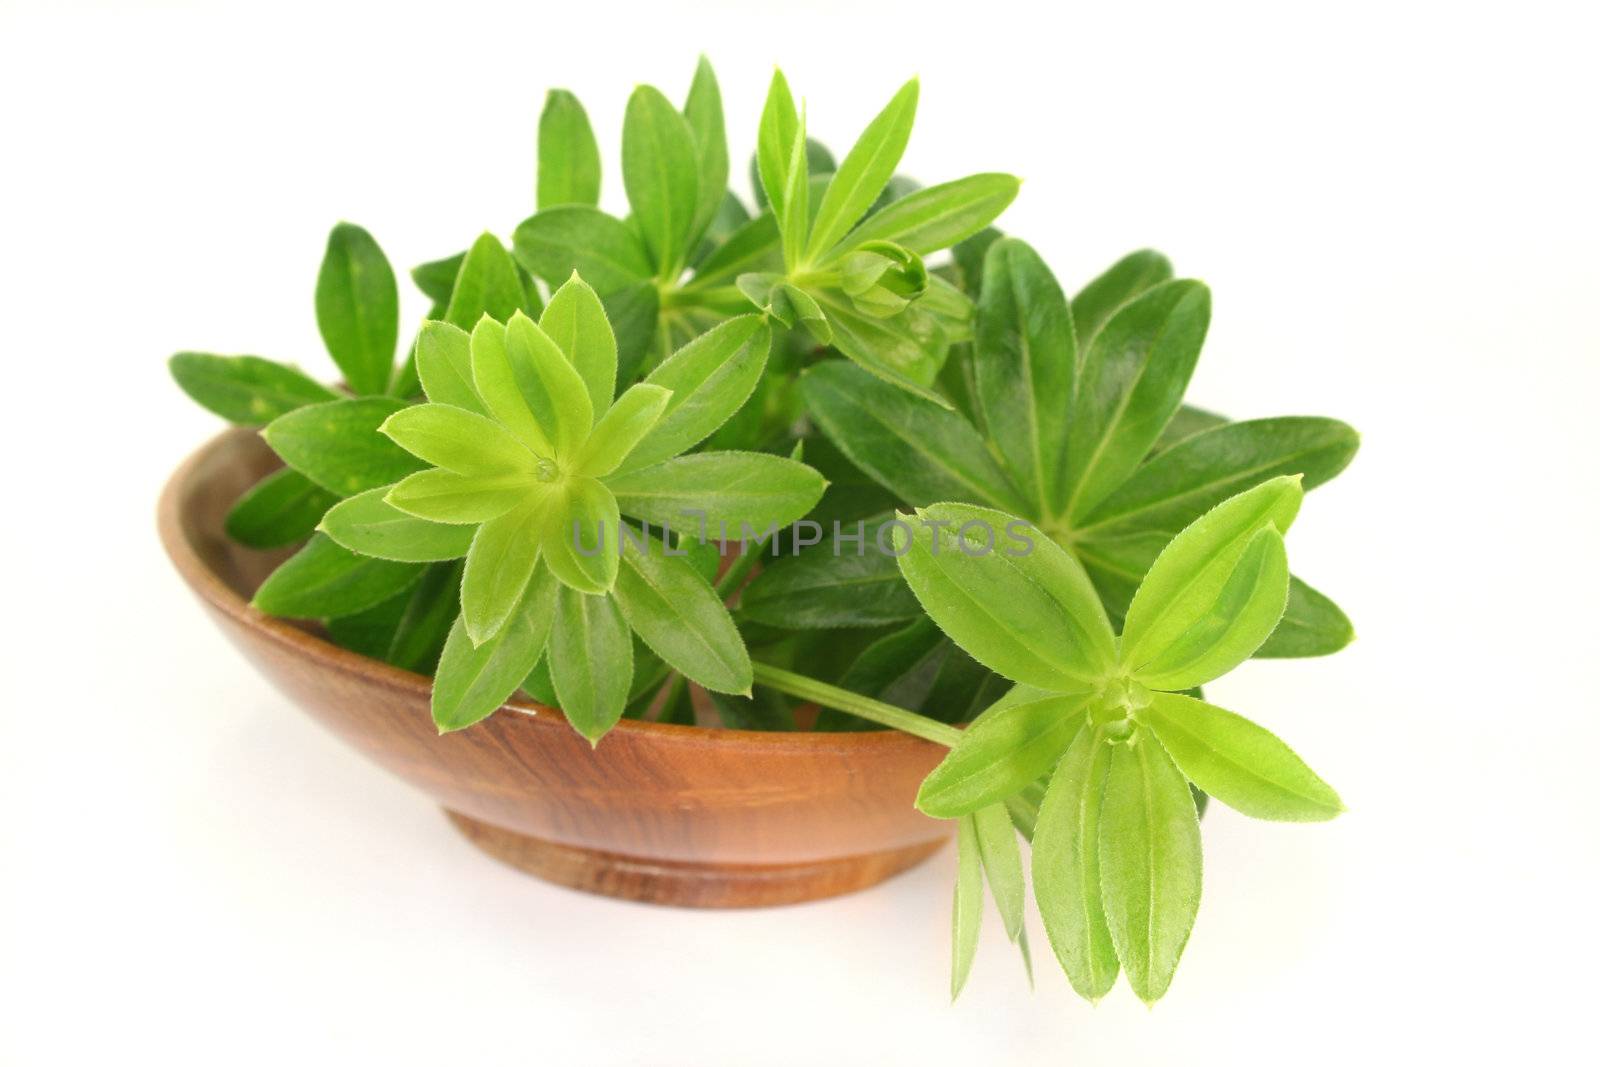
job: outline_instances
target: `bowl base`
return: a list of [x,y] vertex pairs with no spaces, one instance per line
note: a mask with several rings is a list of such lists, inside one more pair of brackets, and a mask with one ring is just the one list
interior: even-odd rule
[[760,907],[790,904],[840,895],[868,888],[927,859],[945,843],[943,838],[900,849],[794,864],[754,865],[671,862],[572,847],[513,832],[445,808],[447,817],[470,842],[499,861],[555,884],[592,893],[655,904],[708,908]]

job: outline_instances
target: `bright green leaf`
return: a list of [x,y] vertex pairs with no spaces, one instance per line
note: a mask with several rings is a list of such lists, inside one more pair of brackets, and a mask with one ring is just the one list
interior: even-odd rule
[[820,475],[806,465],[768,453],[706,452],[681,456],[649,467],[609,476],[604,482],[616,495],[619,507],[626,515],[697,536],[704,527],[712,539],[723,540],[737,537],[744,525],[759,533],[770,525],[784,526],[806,514],[820,499],[826,484]]
[[438,665],[432,695],[432,717],[441,733],[462,729],[481,721],[500,707],[527,676],[543,653],[555,613],[555,600],[558,584],[546,568],[538,569],[512,618],[494,637],[478,645],[469,638],[463,617],[457,619],[449,634]]
[[592,430],[594,413],[585,381],[555,342],[532,319],[518,313],[506,325],[506,356],[514,378],[525,402],[545,436],[554,446],[556,459],[567,461],[574,457]]
[[959,819],[957,833],[957,857],[958,871],[953,903],[952,936],[953,953],[951,987],[952,1002],[958,997],[969,976],[979,939],[983,908],[983,879],[979,846],[975,821],[971,817]]
[[904,85],[869,125],[839,165],[820,205],[804,255],[805,260],[815,262],[841,240],[875,202],[897,167],[908,143],[915,117],[919,88],[917,80],[913,79]]
[[616,498],[603,484],[591,478],[576,477],[569,480],[558,496],[552,495],[549,521],[542,530],[542,549],[549,566],[563,583],[582,592],[597,594],[609,592],[616,580],[621,522]]
[[1345,810],[1338,794],[1319,777],[1282,741],[1265,729],[1236,714],[1194,698],[1174,693],[1156,693],[1138,718],[1152,729],[1183,775],[1208,794],[1250,817],[1282,821],[1326,821]]
[[462,617],[468,635],[475,644],[482,644],[500,631],[520,603],[539,558],[542,500],[530,500],[499,517],[484,523],[478,528],[467,554],[461,593]]
[[406,513],[435,522],[458,524],[478,524],[497,518],[528,499],[534,490],[524,475],[473,476],[435,468],[418,472],[403,479],[392,488],[385,498],[388,503]]
[[1103,902],[1110,936],[1133,991],[1149,1005],[1165,994],[1193,926],[1200,899],[1202,866],[1198,819],[1188,784],[1153,737],[1137,737],[1137,743],[1114,745],[1107,774],[1100,820],[1099,849]]
[[1301,580],[1291,576],[1288,601],[1284,614],[1272,634],[1255,653],[1256,658],[1279,658],[1329,655],[1346,647],[1355,637],[1353,624],[1336,603]]
[[1036,900],[1052,947],[1075,991],[1092,1002],[1107,994],[1120,971],[1102,903],[1099,850],[1102,797],[1112,750],[1096,728],[1084,725],[1056,767],[1039,810],[1032,838],[1032,867]]
[[706,438],[736,412],[750,396],[766,364],[771,332],[758,315],[745,315],[727,321],[690,342],[650,373],[646,382],[672,391],[664,415],[629,454],[621,469],[625,471],[642,468],[678,455]]
[[540,119],[538,135],[537,206],[541,210],[564,204],[596,205],[599,199],[601,180],[601,162],[597,143],[586,112],[579,100],[569,91],[557,89],[548,92]]
[[405,408],[391,415],[378,430],[410,453],[431,464],[465,475],[533,475],[538,460],[524,444],[490,418],[449,404],[427,403]]
[[616,470],[650,430],[660,421],[673,395],[671,390],[647,383],[639,383],[622,394],[599,421],[573,462],[576,471],[589,477],[602,478]]
[[899,561],[902,572],[926,612],[949,637],[981,663],[1011,679],[1062,693],[1094,688],[1115,666],[1115,639],[1101,603],[1083,568],[1068,552],[1034,528],[1002,512],[960,504],[936,504],[903,519],[907,526],[895,532],[904,549]]
[[687,677],[714,691],[748,694],[752,683],[752,671],[745,645],[723,603],[708,581],[682,556],[668,555],[660,541],[652,541],[647,552],[630,545],[624,549],[615,587],[615,598],[630,626],[657,655]]
[[984,173],[919,190],[870,215],[829,253],[828,260],[832,261],[867,242],[877,240],[892,241],[917,254],[928,255],[949,247],[982,230],[1010,204],[1020,188],[1020,180],[1008,174]]
[[539,313],[537,307],[533,306],[517,272],[516,265],[499,240],[493,234],[484,233],[472,245],[462,263],[443,320],[470,332],[485,314],[503,325],[517,310]]
[[633,674],[632,641],[629,627],[610,595],[588,595],[563,585],[558,594],[554,625],[549,638],[547,653],[551,678],[562,711],[573,728],[595,745],[621,718],[628,697]]
[[427,562],[451,560],[465,556],[473,540],[473,530],[469,526],[445,524],[422,519],[399,510],[387,501],[388,488],[377,488],[346,499],[329,510],[318,528],[345,548],[364,556],[404,562]]
[[625,115],[622,152],[623,177],[633,217],[660,278],[674,280],[684,264],[699,202],[698,160],[695,139],[688,122],[659,91],[649,86],[638,86],[630,98]]
[[1084,721],[1087,695],[1054,693],[1017,703],[999,702],[974,720],[944,760],[924,779],[915,802],[920,810],[936,818],[955,818],[1001,802],[1025,788],[1051,770],[1066,751]]
[[617,364],[617,344],[602,303],[592,288],[579,277],[575,275],[554,292],[539,321],[540,329],[553,340],[575,369],[586,386],[594,415],[599,416],[609,407],[616,392]]
[[729,165],[722,100],[717,79],[709,61],[703,55],[699,60],[683,111],[693,135],[696,150],[699,200],[694,222],[690,229],[691,235],[699,235],[713,219],[727,192]]
[[971,817],[975,827],[984,868],[990,888],[1009,940],[1016,941],[1022,935],[1025,901],[1025,884],[1021,857],[1015,829],[1003,803],[977,810]]

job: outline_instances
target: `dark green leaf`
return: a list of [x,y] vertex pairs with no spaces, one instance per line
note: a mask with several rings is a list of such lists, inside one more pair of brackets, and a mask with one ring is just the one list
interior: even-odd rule
[[1053,275],[1031,246],[1007,237],[992,244],[988,252],[974,338],[976,397],[984,424],[1008,468],[1029,499],[1038,503],[1032,514],[1052,514],[1061,510],[1065,486],[1065,451],[1077,363],[1072,323],[1066,299]]
[[1083,288],[1072,301],[1072,313],[1080,350],[1087,350],[1092,339],[1121,307],[1146,291],[1173,278],[1173,270],[1169,261],[1159,253],[1144,249],[1126,256]]
[[563,283],[575,271],[598,292],[607,296],[635,283],[650,279],[654,271],[637,228],[590,206],[566,205],[543,210],[518,225],[513,235],[513,248],[519,264],[554,287]]
[[1208,290],[1196,281],[1173,281],[1150,290],[1119,310],[1091,342],[1079,376],[1067,455],[1068,503],[1064,513],[1075,520],[1082,519],[1126,480],[1150,450],[1179,405],[1200,352],[1209,321],[1210,301]]
[[1318,656],[1332,654],[1347,646],[1355,637],[1353,626],[1342,610],[1330,599],[1299,579],[1291,576],[1287,608],[1276,629],[1255,653],[1256,658],[1281,658]]
[[315,301],[318,326],[327,349],[350,387],[359,394],[381,394],[389,384],[398,337],[399,321],[398,293],[394,274],[384,254],[367,231],[350,223],[340,223],[332,230],[317,281]]
[[1027,510],[1009,479],[989,454],[981,437],[961,416],[903,391],[850,364],[832,360],[811,368],[801,377],[801,390],[811,413],[828,437],[857,467],[913,506],[944,500],[969,500],[993,505],[1015,513]]
[[328,618],[357,613],[392,598],[416,582],[424,569],[420,564],[379,560],[353,554],[322,534],[317,534],[296,554],[276,569],[258,589],[251,604],[264,613],[289,618]]
[[295,367],[254,356],[224,356],[186,351],[169,359],[169,369],[175,381],[191,398],[205,408],[235,424],[250,426],[262,425],[301,407],[337,399],[338,394],[316,382]]
[[1305,490],[1329,481],[1348,464],[1359,446],[1359,435],[1349,426],[1331,418],[1283,417],[1230,423],[1192,435],[1146,461],[1089,515],[1079,533],[1095,528],[1179,530],[1226,498],[1278,475],[1303,474]]
[[336,495],[347,496],[392,483],[424,465],[377,430],[389,417],[406,406],[398,400],[380,397],[339,400],[300,408],[274,420],[262,433],[265,439],[287,464]]
[[443,320],[470,332],[484,315],[504,324],[518,309],[536,315],[540,311],[523,285],[514,262],[501,243],[493,234],[485,233],[476,240],[463,260]]
[[289,545],[309,537],[324,514],[339,498],[314,484],[302,474],[290,468],[284,468],[266,476],[245,493],[231,508],[225,520],[225,530],[235,541],[253,548],[266,549]]
[[740,617],[780,628],[872,627],[904,622],[921,616],[920,606],[900,575],[897,559],[889,550],[889,534],[884,532],[881,548],[875,539],[883,525],[876,521],[862,525],[860,544],[853,540],[857,531],[853,524],[842,530],[846,538],[835,541],[830,531],[821,544],[766,565],[740,596]]

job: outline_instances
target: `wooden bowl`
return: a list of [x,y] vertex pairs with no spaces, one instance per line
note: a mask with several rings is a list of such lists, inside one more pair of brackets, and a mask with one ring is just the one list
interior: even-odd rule
[[939,746],[896,732],[772,733],[623,721],[594,749],[567,725],[558,710],[514,700],[478,726],[440,737],[429,713],[430,679],[338,648],[307,627],[264,615],[248,606],[248,597],[285,554],[250,550],[229,540],[222,519],[239,494],[279,463],[255,433],[237,429],[222,433],[191,456],[172,476],[159,500],[159,535],[178,570],[228,637],[283,693],[356,749],[437,800],[466,838],[501,861],[565,886],[641,901],[701,907],[765,906],[821,898],[867,888],[927,858],[947,839],[949,825],[925,817],[912,807],[919,782],[943,755]]

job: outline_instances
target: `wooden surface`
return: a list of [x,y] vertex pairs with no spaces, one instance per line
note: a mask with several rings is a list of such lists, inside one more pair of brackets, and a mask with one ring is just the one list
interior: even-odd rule
[[911,806],[918,783],[943,755],[938,746],[898,733],[768,733],[623,721],[593,750],[554,710],[516,700],[478,726],[440,737],[428,714],[429,680],[338,648],[302,626],[256,613],[245,599],[284,554],[258,553],[228,541],[221,522],[234,498],[277,462],[255,433],[238,429],[220,435],[192,456],[170,480],[159,506],[160,535],[177,568],[230,639],[285,694],[354,748],[439,801],[470,840],[501,860],[564,885],[639,900],[698,906],[754,906],[818,898],[867,887],[929,856],[948,836],[948,826],[921,815]]

